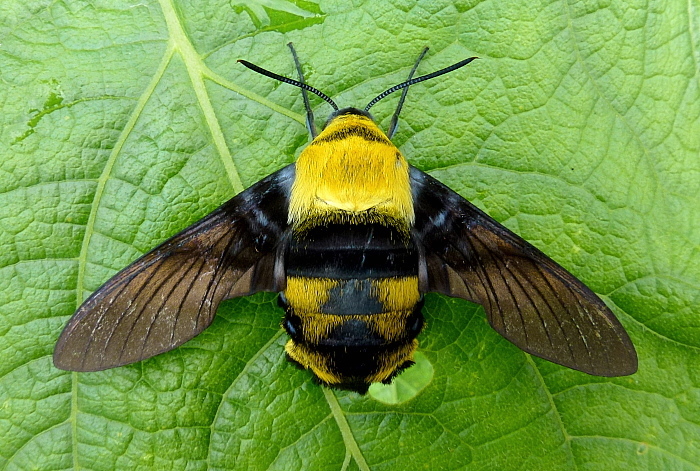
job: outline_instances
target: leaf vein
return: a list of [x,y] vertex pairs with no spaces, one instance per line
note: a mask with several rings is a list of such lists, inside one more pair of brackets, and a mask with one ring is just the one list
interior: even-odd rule
[[322,387],[324,395],[329,405],[330,409],[337,424],[347,450],[349,451],[357,464],[359,469],[363,471],[369,471],[370,469],[359,447],[347,420],[344,412],[340,406],[334,393],[325,387]]

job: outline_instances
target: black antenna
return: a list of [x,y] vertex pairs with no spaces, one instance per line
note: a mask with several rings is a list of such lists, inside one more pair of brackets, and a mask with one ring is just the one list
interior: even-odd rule
[[[408,87],[405,87],[400,98],[396,109],[392,117],[387,133],[387,137],[391,139],[396,131],[398,126],[398,119],[406,98],[408,91]],[[422,52],[419,56],[409,74],[407,80],[411,80],[417,69],[420,63],[430,48],[425,47]]]
[[[306,124],[312,140],[317,136],[317,132],[314,120],[314,116],[310,105],[307,90],[303,88],[301,90],[306,113]],[[305,84],[305,82],[301,66],[295,49],[292,42],[290,42],[286,45],[290,48],[298,75],[300,83]]]
[[368,104],[364,109],[366,112],[379,101],[394,92],[420,82],[431,79],[458,69],[468,64],[479,57],[471,57],[450,66],[437,71],[414,79],[408,80],[398,85],[392,87],[386,90],[372,100]]
[[290,84],[311,92],[317,95],[328,103],[337,111],[339,108],[332,99],[322,92],[304,83],[279,75],[262,68],[245,60],[238,60],[239,63],[256,72],[279,81]]

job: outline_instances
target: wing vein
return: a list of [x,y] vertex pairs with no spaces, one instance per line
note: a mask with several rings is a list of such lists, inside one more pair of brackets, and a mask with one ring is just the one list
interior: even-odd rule
[[[471,251],[477,259],[478,263],[477,263],[475,272],[480,279],[483,286],[488,288],[486,294],[488,305],[487,311],[491,313],[495,312],[493,308],[495,303],[501,319],[505,319],[503,317],[501,308],[497,301],[490,293],[495,293],[495,289],[482,262],[481,253],[477,250],[472,242],[469,238],[465,238],[464,242],[469,245]],[[456,247],[453,242],[449,244],[466,258],[467,258],[463,251]]]
[[[229,238],[224,244],[224,249],[219,253],[223,254],[219,258],[213,275],[210,280],[206,290],[206,295],[201,299],[196,321],[197,330],[199,329],[199,325],[202,314],[204,303],[207,299],[211,300],[210,293],[213,287],[217,286],[216,285],[215,281],[218,281],[222,273],[221,269],[225,261],[230,266],[240,252],[235,254],[232,260],[230,250],[232,243],[237,240],[236,233],[228,234]],[[212,319],[212,313],[213,305],[210,301],[208,308],[208,319]],[[224,239],[223,235],[217,242],[216,246]]]
[[[496,272],[500,277],[504,286],[507,290],[515,310],[521,322],[523,332],[525,336],[525,342],[529,345],[529,336],[524,318],[520,309],[519,308],[517,299],[513,292],[511,286],[506,279],[501,269],[496,270]],[[493,287],[493,283],[490,281],[489,285],[495,301],[499,308],[499,312],[503,321],[504,331],[507,332],[507,325],[506,318],[507,312],[504,311],[498,298],[496,295],[497,291]],[[486,244],[479,238],[475,236],[474,240],[479,242],[484,252],[488,254],[494,267],[497,267],[499,262],[498,258],[494,256],[493,252],[489,250]],[[487,277],[491,279],[489,270],[483,268]],[[483,252],[479,251],[480,255]]]
[[[171,332],[169,344],[172,345],[175,340],[175,336],[179,322],[183,313],[183,308],[186,301],[193,286],[199,278],[201,274],[202,269],[206,263],[206,259],[201,258],[201,265],[197,272],[196,276],[189,277],[189,285],[185,293],[180,299],[179,303],[177,307],[175,320],[172,327]],[[181,282],[188,278],[183,277],[183,279],[179,282]]]
[[[559,291],[555,289],[546,275],[541,266],[536,264],[537,269],[557,299],[568,313],[565,304],[562,300]],[[593,362],[593,356],[587,341],[586,337],[582,331],[580,326],[575,319],[573,323],[578,332],[582,343],[591,362]],[[576,303],[582,310],[583,308],[580,302],[579,298],[576,293],[572,291],[566,283],[563,283],[566,288],[573,296],[576,301]],[[570,344],[569,347],[571,349]]]
[[[131,312],[133,320],[128,328],[128,333],[124,341],[118,358],[121,361],[126,350],[126,346],[133,332],[135,326],[143,314],[149,303],[160,289],[182,266],[173,263],[174,269],[165,275],[159,283],[153,286],[153,294],[149,297],[144,299],[145,303],[140,305],[138,303],[141,299],[145,290],[152,288],[148,282],[153,278],[148,277],[144,277],[144,282],[138,290],[136,295],[132,297],[137,303],[137,307]],[[103,356],[111,344],[114,334],[120,329],[122,322],[127,316],[121,315],[114,324],[114,327],[104,343]]]
[[[81,367],[84,368],[86,360],[88,359],[88,353],[93,341],[97,336],[95,335],[97,331],[103,324],[103,322],[113,304],[114,300],[118,299],[126,288],[127,289],[134,280],[142,272],[138,271],[134,271],[125,279],[119,281],[123,281],[118,291],[114,293],[110,291],[107,296],[113,299],[112,300],[100,315],[94,324],[85,346],[82,350],[82,354]],[[161,259],[154,261],[149,267],[162,263]],[[101,299],[105,299],[104,295]],[[105,351],[106,349],[106,343],[105,345]]]
[[[540,322],[542,329],[546,335],[551,347],[554,347],[554,343],[546,323],[531,293],[518,278],[509,264],[501,260],[500,260],[503,265],[504,270],[511,274],[513,280],[524,294]],[[518,311],[522,319],[522,310],[518,307]],[[512,267],[517,270],[517,265]]]
[[[199,259],[195,257],[191,257],[191,263],[184,270],[179,280],[174,283],[167,294],[161,294],[161,300],[160,305],[156,308],[150,323],[147,329],[141,345],[141,352],[140,357],[142,358],[154,327],[158,323],[159,319],[166,311],[164,307],[168,302],[172,293],[176,290],[179,285]],[[154,299],[165,285],[165,280],[153,294],[151,299]],[[133,326],[127,337],[124,344],[127,345],[134,330]],[[147,305],[143,307],[142,312],[148,308],[152,310],[152,308]],[[168,281],[176,274],[174,273],[168,276]],[[180,265],[179,269],[185,268],[185,265]],[[175,318],[179,315],[178,311]]]

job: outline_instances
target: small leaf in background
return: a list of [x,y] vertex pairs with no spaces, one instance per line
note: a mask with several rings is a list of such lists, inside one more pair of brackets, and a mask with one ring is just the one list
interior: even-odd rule
[[300,0],[294,2],[285,0],[263,0],[245,1],[231,0],[231,4],[235,11],[240,12],[244,11],[248,13],[255,26],[257,29],[274,30],[281,32],[287,32],[293,29],[298,29],[318,23],[323,20],[320,16],[321,12],[317,4]]
[[407,401],[413,398],[421,392],[433,379],[434,370],[428,359],[420,352],[416,352],[414,360],[415,364],[410,368],[404,371],[394,379],[392,383],[388,385],[377,383],[371,385],[368,392],[370,396],[380,402],[387,404],[399,404]]
[[[700,158],[700,18],[697,2],[449,2],[323,1],[140,0],[94,1],[6,0],[0,6],[0,384],[0,469],[393,469],[684,470],[700,469]],[[224,302],[211,328],[179,349],[141,363],[98,373],[67,373],[53,368],[51,355],[60,331],[82,300],[119,269],[263,177],[293,161],[308,140],[299,90],[255,75],[235,62],[242,58],[291,77],[296,74],[286,43],[295,42],[308,82],[333,97],[340,106],[358,106],[405,78],[423,46],[432,48],[417,73],[430,72],[475,54],[482,59],[441,79],[412,86],[394,140],[411,163],[435,176],[547,253],[601,295],[628,330],[641,358],[638,374],[620,378],[593,377],[526,355],[490,329],[480,306],[431,294],[425,297],[426,330],[420,336],[419,366],[388,388],[376,387],[367,395],[325,389],[284,359],[282,314],[272,293]],[[381,101],[372,111],[385,130],[398,96]],[[331,110],[312,96],[319,125]]]

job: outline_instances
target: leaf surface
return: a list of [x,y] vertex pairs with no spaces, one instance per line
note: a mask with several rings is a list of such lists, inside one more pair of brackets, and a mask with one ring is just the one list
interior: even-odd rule
[[[444,469],[639,470],[700,469],[700,5],[696,2],[524,2],[510,1],[413,2],[201,1],[7,1],[0,6],[0,393],[0,469]],[[54,369],[50,357],[60,331],[82,300],[122,267],[266,175],[291,162],[307,142],[301,97],[296,89],[256,75],[235,62],[240,57],[290,77],[295,73],[286,43],[296,44],[308,82],[334,98],[340,106],[362,106],[381,91],[404,80],[423,46],[432,47],[418,73],[427,73],[475,54],[481,58],[462,70],[411,88],[395,141],[411,163],[435,176],[544,251],[601,295],[628,330],[641,358],[639,373],[623,378],[595,378],[526,355],[490,329],[480,306],[435,295],[426,297],[427,328],[420,338],[428,383],[393,401],[324,389],[283,359],[282,313],[271,294],[224,302],[212,327],[183,347],[140,364],[97,373],[68,373]],[[386,129],[398,95],[373,107],[374,116]],[[320,123],[330,110],[321,100],[311,98]]]

